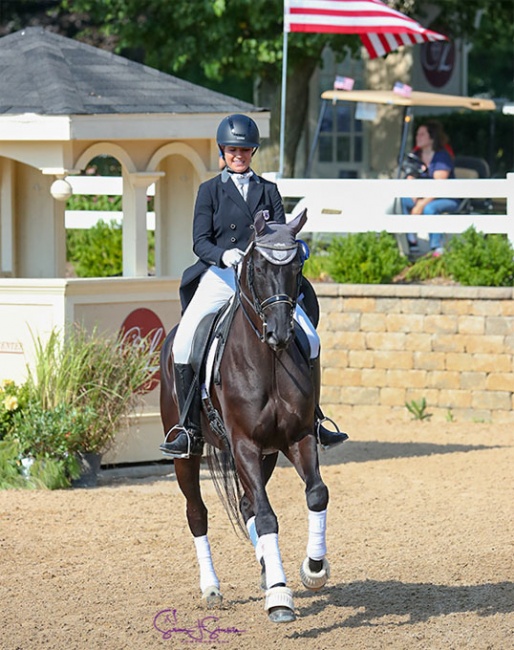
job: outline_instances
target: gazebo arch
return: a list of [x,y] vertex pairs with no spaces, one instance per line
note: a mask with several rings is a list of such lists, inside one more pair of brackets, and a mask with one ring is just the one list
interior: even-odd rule
[[77,170],[83,170],[90,161],[92,159],[101,155],[107,155],[116,158],[129,173],[135,173],[137,169],[129,153],[122,146],[112,142],[106,141],[93,144],[80,154],[73,167]]

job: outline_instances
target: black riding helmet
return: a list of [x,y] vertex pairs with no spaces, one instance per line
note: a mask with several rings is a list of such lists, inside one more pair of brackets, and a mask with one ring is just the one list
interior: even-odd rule
[[221,146],[235,146],[239,147],[252,148],[254,153],[260,145],[260,134],[257,126],[253,119],[243,114],[234,114],[224,118],[218,126],[216,139],[221,152],[223,153]]

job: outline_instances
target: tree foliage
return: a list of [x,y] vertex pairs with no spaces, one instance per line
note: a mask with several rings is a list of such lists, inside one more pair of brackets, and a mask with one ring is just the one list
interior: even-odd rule
[[[30,0],[8,4],[10,24],[18,29],[22,19],[27,21],[31,11],[41,13],[42,5],[48,10],[54,27],[62,33],[118,52],[163,71],[212,87],[249,101],[254,83],[260,84],[266,103],[272,112],[271,140],[277,142],[279,137],[280,97],[280,78],[282,67],[283,23],[283,3],[277,0],[149,0],[62,0],[56,9],[55,0],[36,3]],[[477,40],[486,52],[493,52],[499,47],[510,54],[514,35],[513,0],[434,0],[440,11],[432,25],[428,24],[427,4],[425,0],[384,0],[391,6],[452,37],[464,36],[471,41]],[[287,125],[285,146],[286,176],[294,173],[294,160],[307,115],[308,85],[313,72],[321,64],[323,48],[328,44],[341,60],[349,51],[358,57],[360,50],[360,41],[357,35],[305,34],[289,34],[288,44]],[[511,81],[512,55],[490,59],[490,64],[498,67],[497,77]],[[489,92],[491,85],[486,78],[477,79],[478,87]],[[479,75],[489,68],[481,65]]]

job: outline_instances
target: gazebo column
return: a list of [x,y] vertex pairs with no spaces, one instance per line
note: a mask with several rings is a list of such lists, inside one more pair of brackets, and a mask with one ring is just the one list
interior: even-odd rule
[[14,239],[14,204],[13,200],[14,186],[14,178],[13,161],[6,158],[0,158],[0,277],[12,277],[14,273],[15,260],[14,256],[15,252]]
[[123,170],[123,236],[122,243],[123,277],[146,277],[148,273],[148,249],[147,226],[147,191],[149,186],[160,179],[165,174],[161,172],[140,172],[130,173]]

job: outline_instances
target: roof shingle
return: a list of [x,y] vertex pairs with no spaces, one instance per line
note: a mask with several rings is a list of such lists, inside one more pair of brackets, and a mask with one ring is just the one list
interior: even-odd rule
[[251,104],[199,86],[73,39],[69,39],[39,27],[31,27],[0,38],[0,114],[13,114],[32,113],[44,115],[175,113],[219,113],[254,112],[264,110]]

